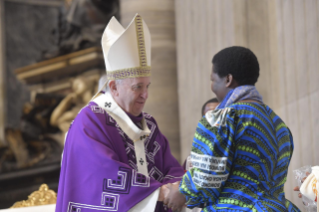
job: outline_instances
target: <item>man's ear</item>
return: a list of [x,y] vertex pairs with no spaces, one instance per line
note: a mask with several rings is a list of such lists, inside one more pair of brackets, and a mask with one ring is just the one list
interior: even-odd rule
[[233,80],[233,76],[231,74],[227,74],[226,77],[225,81],[226,79],[226,87],[229,88],[230,88]]
[[232,75],[233,74],[228,74],[226,77],[226,87],[229,88],[233,88],[238,86],[238,83],[237,82]]
[[109,87],[112,95],[114,96],[118,96],[119,92],[118,93],[118,88],[115,81],[113,80],[112,79],[109,83]]

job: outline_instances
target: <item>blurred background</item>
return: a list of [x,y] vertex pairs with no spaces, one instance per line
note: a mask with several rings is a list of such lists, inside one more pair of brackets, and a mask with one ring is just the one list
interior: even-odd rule
[[141,15],[149,27],[152,38],[152,84],[145,110],[155,117],[163,134],[168,138],[174,155],[182,164],[190,152],[192,140],[198,122],[201,117],[201,106],[209,99],[215,97],[210,88],[211,60],[214,54],[225,47],[238,45],[250,48],[257,56],[261,69],[257,87],[267,104],[282,118],[292,131],[295,147],[285,186],[286,197],[303,210],[302,202],[292,188],[297,184],[292,171],[306,165],[319,165],[319,120],[319,1],[313,0],[144,0],[0,0],[0,209],[12,206],[16,201],[25,200],[31,192],[37,190],[42,183],[48,184],[51,189],[57,191],[61,155],[63,148],[63,136],[78,111],[96,91],[99,78],[106,72],[100,46],[101,35],[110,18],[115,15],[125,28],[137,12]]

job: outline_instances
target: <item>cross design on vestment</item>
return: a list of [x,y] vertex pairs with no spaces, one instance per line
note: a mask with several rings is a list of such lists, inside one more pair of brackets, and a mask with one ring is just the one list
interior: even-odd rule
[[105,102],[105,107],[109,107],[110,108],[112,103],[111,102],[107,103],[109,102]]
[[141,157],[139,161],[142,166],[144,162],[144,161]]

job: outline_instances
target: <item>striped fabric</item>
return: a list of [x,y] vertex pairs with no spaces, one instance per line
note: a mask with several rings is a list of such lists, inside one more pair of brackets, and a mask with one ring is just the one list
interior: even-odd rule
[[284,187],[288,170],[288,166],[292,156],[293,148],[293,141],[292,136],[288,128],[282,120],[267,106],[263,104],[243,102],[239,102],[231,105],[223,109],[219,109],[209,112],[202,118],[197,127],[193,142],[191,157],[193,168],[186,173],[183,178],[180,185],[180,191],[186,196],[188,207],[195,207],[201,204],[206,206],[203,211],[277,211],[300,211],[298,208],[285,198]]

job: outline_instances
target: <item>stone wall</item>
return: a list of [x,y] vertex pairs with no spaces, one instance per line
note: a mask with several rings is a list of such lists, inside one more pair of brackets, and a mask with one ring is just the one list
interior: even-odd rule
[[25,102],[30,100],[29,92],[28,91],[27,86],[18,81],[14,73],[14,69],[35,63],[41,58],[41,53],[45,50],[50,49],[54,45],[52,38],[51,33],[57,24],[58,18],[59,6],[45,5],[46,0],[42,0],[44,4],[34,4],[11,1],[4,1],[4,8],[5,12],[4,23],[4,28],[6,40],[5,60],[6,64],[5,71],[6,93],[7,100],[4,106],[6,111],[6,127],[14,128],[18,128],[23,106]]

